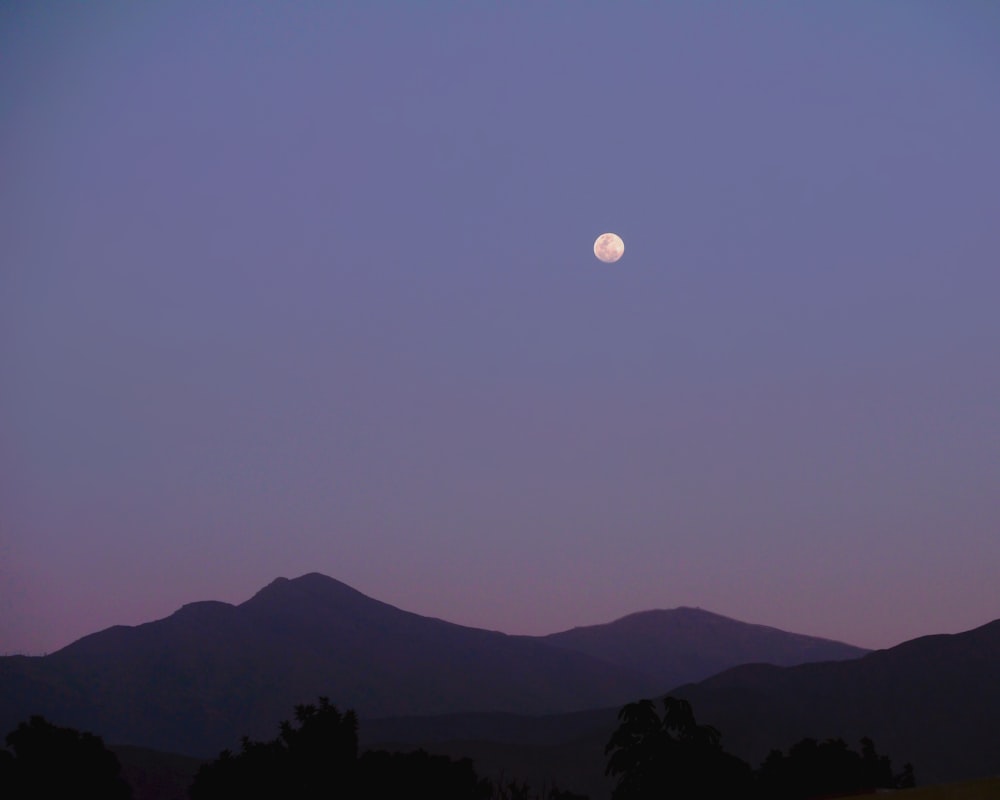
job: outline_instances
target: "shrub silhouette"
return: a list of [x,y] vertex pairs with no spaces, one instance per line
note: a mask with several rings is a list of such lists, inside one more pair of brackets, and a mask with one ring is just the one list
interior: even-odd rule
[[0,750],[0,796],[14,800],[22,798],[91,796],[119,800],[127,800],[132,797],[131,787],[121,778],[119,761],[98,736],[66,727],[59,727],[36,715],[21,723],[5,737],[9,750]]
[[359,760],[360,789],[359,797],[377,800],[422,794],[433,797],[437,800],[470,800],[490,798],[492,791],[489,781],[480,781],[469,758],[456,761],[441,755],[431,755],[422,750],[408,753],[391,753],[384,751],[368,751]]
[[758,771],[758,784],[761,795],[778,800],[805,800],[809,798],[870,792],[880,789],[905,788],[914,785],[912,765],[907,764],[899,775],[893,775],[890,757],[878,754],[871,739],[866,737],[861,740],[861,753],[851,751],[843,739],[830,739],[820,742],[811,738],[803,739],[790,748],[787,756],[777,749],[771,752]]
[[281,722],[279,736],[270,742],[257,742],[244,737],[239,754],[224,750],[215,761],[201,767],[190,789],[191,800],[216,800],[220,798],[346,798],[362,800],[411,795],[418,791],[441,800],[473,800],[490,797],[490,782],[479,780],[469,759],[456,761],[444,756],[433,756],[421,751],[403,754],[374,751],[358,756],[358,722],[353,710],[342,713],[322,696],[318,705],[300,705],[295,708],[295,724]]
[[838,796],[889,788],[905,788],[914,785],[912,765],[907,764],[902,773],[894,776],[890,758],[877,752],[871,738],[861,739],[861,753],[850,750],[843,739],[829,739],[822,742],[807,737],[792,746],[787,755],[774,749],[756,772],[743,762],[722,750],[720,733],[710,726],[697,724],[691,707],[686,701],[668,697],[663,700],[664,714],[660,717],[652,700],[643,700],[623,706],[619,714],[620,725],[607,744],[606,753],[609,757],[605,774],[617,777],[612,800],[642,800],[667,797],[685,799],[728,797],[757,797],[769,800],[806,800],[810,798]]
[[357,718],[352,711],[342,713],[325,698],[320,698],[319,705],[300,705],[295,708],[297,727],[286,721],[281,723],[279,737],[269,742],[255,742],[244,736],[238,755],[227,750],[222,752],[217,760],[201,767],[190,789],[192,799],[235,797],[257,798],[290,797],[310,798],[351,797],[355,795],[357,763]]

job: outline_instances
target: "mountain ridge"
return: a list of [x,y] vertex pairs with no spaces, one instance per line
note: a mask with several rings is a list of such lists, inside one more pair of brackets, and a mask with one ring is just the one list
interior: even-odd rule
[[[804,738],[841,738],[854,747],[867,735],[899,770],[908,761],[914,765],[919,786],[1000,775],[1000,618],[962,633],[926,635],[852,660],[809,663],[786,667],[764,664],[739,665],[701,681],[678,686],[665,693],[689,700],[699,723],[712,725],[722,733],[722,747],[757,767],[773,748],[785,749]],[[517,774],[596,796],[609,796],[611,785],[603,774],[604,746],[616,725],[618,708],[611,707],[583,712],[540,717],[457,714],[451,717],[373,719],[363,722],[362,735],[372,746],[390,742],[402,749],[417,747],[458,757],[473,757],[487,774]]]
[[804,736],[845,738],[850,741],[868,735],[899,762],[913,761],[921,783],[954,780],[1000,772],[1000,626],[1000,618],[959,634],[930,634],[870,653],[854,661],[811,663],[785,667],[766,665],[739,665],[704,680],[677,688],[673,693],[690,700],[701,718],[726,732],[726,740],[745,758],[762,759],[770,747],[786,747]]
[[[0,726],[11,728],[28,715],[38,712],[60,723],[100,732],[111,742],[207,756],[232,745],[244,734],[262,739],[296,705],[321,695],[368,718],[472,711],[551,714],[615,705],[665,690],[673,681],[673,673],[662,673],[545,640],[464,626],[396,608],[317,572],[291,579],[278,578],[238,605],[214,601],[189,602],[168,617],[134,626],[115,626],[82,638],[46,657],[0,658]],[[730,620],[726,623],[752,636],[754,626]],[[785,634],[780,641],[802,645],[798,634]],[[695,664],[688,680],[708,676]],[[689,654],[677,654],[678,661],[692,661]]]
[[689,682],[692,675],[708,676],[739,663],[763,662],[786,666],[808,661],[845,660],[859,657],[870,651],[840,642],[785,631],[769,626],[743,622],[702,609],[682,606],[674,609],[636,612],[609,623],[579,627],[542,637],[543,641],[582,652],[659,679],[667,687]]

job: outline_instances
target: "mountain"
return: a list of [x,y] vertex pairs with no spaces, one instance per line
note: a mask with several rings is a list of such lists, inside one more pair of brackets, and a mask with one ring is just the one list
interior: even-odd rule
[[900,766],[907,761],[914,763],[920,783],[941,782],[1000,774],[1000,619],[961,634],[925,636],[851,661],[810,664],[787,668],[759,665],[739,666],[696,684],[686,685],[670,693],[690,700],[700,721],[710,723],[724,732],[723,745],[747,759],[759,762],[772,747],[785,747],[804,737],[840,737],[855,743],[866,734]]
[[[46,657],[0,657],[0,734],[32,714],[42,714],[54,722],[96,732],[107,741],[194,755],[213,755],[223,748],[235,746],[243,734],[259,739],[272,738],[279,720],[290,718],[294,705],[326,696],[343,708],[354,708],[362,719],[384,716],[454,713],[459,711],[553,713],[614,706],[663,691],[670,684],[653,670],[641,670],[537,637],[514,636],[457,625],[407,612],[373,599],[336,580],[314,573],[292,580],[279,578],[241,605],[213,602],[191,603],[165,619],[133,627],[117,626],[86,637]],[[677,661],[691,664],[691,654],[678,649]],[[643,643],[624,638],[624,647],[640,648]],[[700,641],[694,633],[685,642]]]
[[[855,749],[864,735],[873,738],[879,752],[890,755],[897,770],[910,761],[921,785],[1000,775],[1000,624],[1000,619],[965,633],[922,637],[854,660],[781,667],[757,664],[733,668],[700,682],[680,686],[667,693],[691,701],[698,722],[721,730],[723,747],[757,767],[772,748],[785,749],[804,738],[843,738]],[[531,718],[508,715],[458,715],[446,717],[373,720],[362,725],[361,733],[371,742],[392,742],[401,748],[420,747],[450,755],[475,757],[483,773],[529,776],[598,797],[608,795],[610,783],[602,778],[603,747],[617,724],[615,707],[572,714]]]
[[542,637],[543,642],[585,653],[631,670],[649,675],[664,688],[698,680],[739,664],[762,663],[784,666],[820,661],[856,659],[869,651],[851,645],[819,638],[789,633],[775,628],[741,622],[700,609],[683,607],[670,610],[654,610],[635,613],[608,624],[582,627]]
[[235,746],[243,733],[261,739],[273,737],[278,721],[290,717],[295,704],[312,701],[322,695],[365,716],[475,710],[560,711],[618,702],[632,695],[645,679],[586,655],[555,648],[531,639],[460,626],[406,612],[372,599],[328,577],[313,573],[294,580],[278,579],[239,606],[207,601],[187,605],[166,619],[134,627],[117,626],[86,637],[44,658],[10,657],[0,660],[0,728],[6,731],[33,712],[63,724],[97,732],[109,741],[197,755],[213,755],[223,748]]

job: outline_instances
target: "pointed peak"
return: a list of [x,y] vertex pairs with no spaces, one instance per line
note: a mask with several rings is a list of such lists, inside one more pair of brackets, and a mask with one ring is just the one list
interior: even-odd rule
[[280,604],[291,602],[325,602],[364,601],[377,602],[346,584],[335,579],[317,572],[313,572],[291,579],[279,577],[260,590],[242,605],[254,606]]

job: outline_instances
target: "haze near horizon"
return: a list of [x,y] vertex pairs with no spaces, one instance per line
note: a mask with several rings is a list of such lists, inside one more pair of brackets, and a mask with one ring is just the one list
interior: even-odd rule
[[[919,2],[746,6],[733,3],[482,5],[113,3],[96,5],[10,4],[0,10],[0,161],[0,652],[46,653],[110,625],[150,622],[198,599],[241,603],[276,577],[321,572],[406,611],[509,633],[547,634],[651,609],[697,606],[732,618],[878,649],[924,634],[966,631],[1000,616],[1000,313],[1000,93],[1000,6]],[[592,243],[605,230],[624,238],[626,254],[614,265],[595,260]]]

